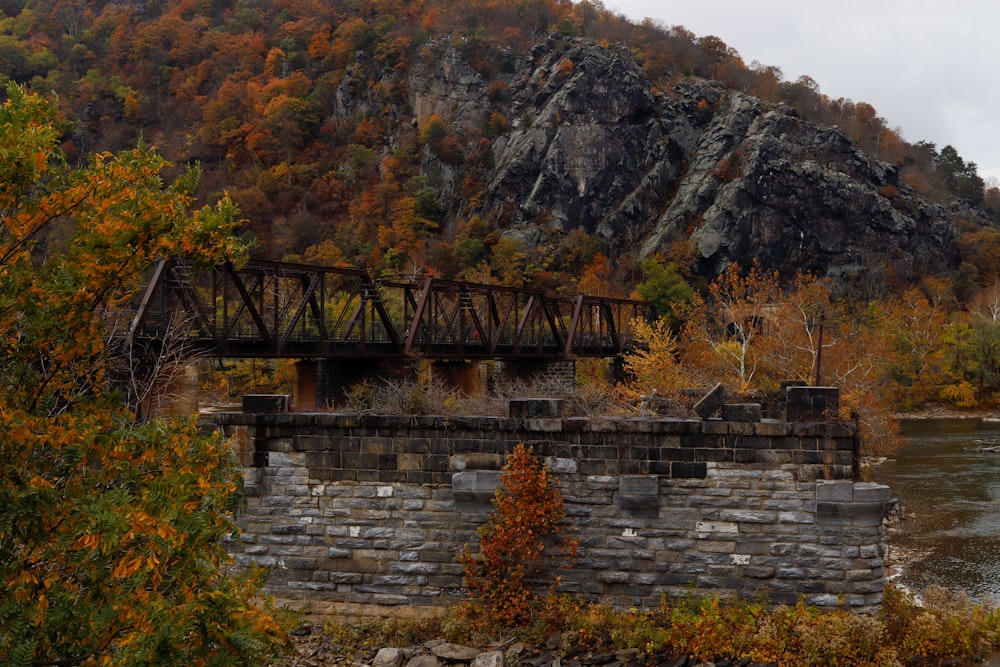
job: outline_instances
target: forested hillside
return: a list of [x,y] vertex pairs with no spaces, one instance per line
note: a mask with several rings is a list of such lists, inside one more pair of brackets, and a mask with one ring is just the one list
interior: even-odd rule
[[[241,207],[261,256],[364,266],[381,275],[422,273],[570,289],[588,275],[612,292],[627,293],[642,276],[637,263],[649,254],[672,260],[690,277],[714,277],[732,262],[758,261],[789,276],[798,269],[835,276],[876,294],[904,286],[933,267],[967,291],[987,278],[997,234],[986,228],[1000,197],[952,147],[904,143],[869,104],[825,97],[812,79],[783,80],[780,70],[756,62],[747,64],[718,37],[694,35],[680,26],[636,25],[590,1],[522,0],[323,2],[258,0],[89,2],[5,0],[0,4],[0,76],[58,96],[70,157],[131,146],[141,139],[180,167],[198,162],[203,169],[202,196],[207,200],[226,189]],[[766,192],[744,186],[765,181]]]
[[[58,100],[63,146],[71,162],[145,143],[171,160],[173,173],[200,166],[199,199],[210,203],[227,191],[246,219],[241,229],[259,257],[364,267],[377,276],[433,276],[651,299],[668,319],[647,332],[651,358],[632,368],[639,391],[727,381],[741,390],[772,389],[784,378],[815,379],[821,349],[828,381],[889,407],[911,408],[931,399],[963,406],[992,405],[1000,382],[1000,288],[995,269],[1000,252],[1000,196],[953,147],[906,143],[868,103],[826,97],[809,77],[786,82],[777,68],[745,62],[718,37],[694,35],[682,27],[631,23],[595,2],[516,0],[330,2],[249,0],[78,3],[58,0],[0,0],[0,76]],[[66,228],[54,227],[37,246],[58,248]],[[733,333],[737,310],[751,326]],[[823,321],[827,330],[822,349],[816,336]],[[674,378],[672,361],[686,365]]]

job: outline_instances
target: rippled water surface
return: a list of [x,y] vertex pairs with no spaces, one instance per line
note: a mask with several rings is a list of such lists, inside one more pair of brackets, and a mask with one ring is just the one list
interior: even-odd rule
[[1000,423],[975,420],[910,420],[903,422],[903,433],[910,443],[876,471],[875,480],[888,484],[904,504],[907,518],[890,536],[890,547],[913,558],[901,577],[903,583],[917,591],[933,584],[966,591],[974,598],[990,597],[1000,601],[1000,452],[976,451],[977,441],[1000,442]]

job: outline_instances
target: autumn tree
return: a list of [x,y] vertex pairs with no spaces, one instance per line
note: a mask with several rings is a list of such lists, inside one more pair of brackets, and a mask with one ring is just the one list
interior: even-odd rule
[[[500,483],[493,500],[494,509],[488,521],[478,529],[480,538],[478,554],[467,546],[459,556],[465,573],[465,582],[472,596],[470,611],[482,628],[503,629],[526,625],[537,617],[544,601],[535,591],[536,580],[541,574],[545,549],[553,542],[570,565],[576,554],[577,540],[563,536],[556,540],[551,539],[559,533],[565,515],[561,493],[554,483],[544,462],[537,458],[530,448],[522,443],[509,454],[500,477]],[[559,583],[557,578],[551,585],[552,590]]]
[[[950,314],[947,305],[929,298],[918,289],[914,288],[901,295],[875,307],[876,313],[872,333],[873,339],[878,341],[885,340],[883,357],[884,391],[894,396],[900,408],[909,408],[921,404],[936,395],[938,386],[945,380],[942,370],[944,347],[942,336]],[[879,344],[873,341],[872,347]]]
[[688,362],[700,368],[706,380],[729,382],[741,393],[755,386],[756,376],[761,366],[764,354],[763,347],[769,340],[764,334],[768,324],[769,311],[779,294],[779,285],[775,274],[765,271],[755,264],[745,273],[734,263],[711,284],[707,299],[695,294],[685,312],[685,324],[683,333],[684,355]]
[[950,375],[951,383],[942,388],[941,397],[963,407],[971,407],[984,398],[987,388],[1000,387],[1000,282],[995,282],[979,293],[971,300],[965,311],[946,325],[941,338],[946,365],[944,371]]
[[833,372],[823,375],[822,361],[825,354],[827,367],[834,364],[840,348],[847,344],[850,328],[844,325],[844,305],[833,302],[829,281],[800,273],[777,297],[768,312],[768,335],[774,339],[772,344],[768,345],[766,357],[767,372],[774,384],[782,379],[825,383],[833,380]]
[[166,186],[159,175],[167,163],[144,146],[117,155],[97,154],[84,167],[70,168],[56,147],[60,132],[51,103],[11,85],[0,111],[0,595],[0,653],[16,664],[85,665],[194,664],[212,665],[257,664],[268,660],[281,644],[281,628],[272,615],[252,604],[261,584],[260,575],[226,576],[224,540],[236,533],[232,518],[241,477],[228,444],[219,437],[200,434],[193,422],[137,421],[110,382],[116,346],[109,337],[153,259],[183,254],[200,262],[239,261],[245,249],[233,238],[237,212],[228,200],[190,212],[198,171],[186,171]]
[[691,385],[686,370],[679,358],[677,337],[673,330],[672,322],[668,318],[664,317],[651,322],[639,318],[633,324],[636,347],[624,355],[623,363],[627,381],[617,389],[620,397],[625,401],[633,402],[644,395],[655,395],[667,399],[676,398],[681,390]]

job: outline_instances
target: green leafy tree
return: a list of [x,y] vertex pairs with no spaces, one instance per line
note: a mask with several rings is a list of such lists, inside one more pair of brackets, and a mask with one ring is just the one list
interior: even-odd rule
[[935,160],[938,171],[943,177],[950,192],[958,196],[970,199],[977,204],[982,204],[984,197],[984,181],[978,174],[977,165],[973,162],[966,162],[951,145],[946,145]]
[[687,303],[693,295],[693,291],[691,287],[678,272],[674,263],[666,263],[655,257],[650,257],[643,260],[640,265],[644,279],[636,287],[636,292],[640,298],[652,302],[656,317],[666,317],[672,321],[676,321],[677,315],[676,309]]
[[7,100],[0,108],[0,653],[16,664],[81,665],[195,664],[210,665],[256,664],[270,658],[283,643],[281,627],[270,612],[252,604],[262,582],[259,571],[231,578],[223,570],[229,561],[222,542],[236,531],[231,519],[240,479],[231,449],[220,437],[200,435],[192,422],[137,421],[112,386],[115,347],[109,344],[119,318],[153,259],[182,254],[201,262],[238,261],[245,250],[235,239],[236,210],[228,200],[190,212],[198,171],[188,170],[168,186],[159,177],[166,162],[143,146],[117,155],[96,155],[83,167],[70,168],[56,146],[60,134],[53,104],[16,86],[7,86]]

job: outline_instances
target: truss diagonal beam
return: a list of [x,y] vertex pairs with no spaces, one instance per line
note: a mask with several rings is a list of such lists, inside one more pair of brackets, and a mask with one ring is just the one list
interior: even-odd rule
[[357,357],[402,358],[417,355],[432,359],[573,358],[583,356],[617,356],[634,346],[632,320],[651,312],[647,302],[580,295],[572,297],[551,295],[538,290],[427,278],[419,286],[409,282],[375,281],[363,270],[260,261],[238,268],[228,265],[213,268],[209,284],[185,262],[174,260],[158,263],[138,303],[125,344],[156,338],[156,324],[181,309],[192,315],[186,340],[203,354],[219,357],[350,358]]

